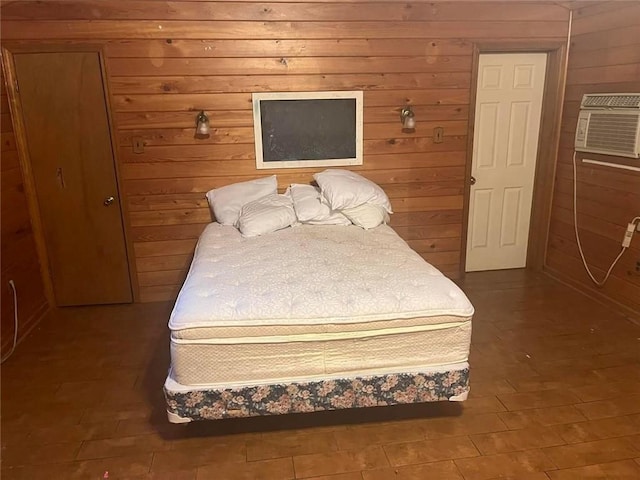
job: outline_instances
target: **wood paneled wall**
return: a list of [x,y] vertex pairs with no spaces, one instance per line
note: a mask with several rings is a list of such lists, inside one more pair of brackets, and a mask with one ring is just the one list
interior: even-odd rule
[[[395,213],[391,224],[423,256],[450,276],[458,276],[462,248],[463,196],[474,41],[567,40],[569,11],[553,2],[415,2],[345,1],[257,2],[128,0],[49,0],[45,2],[9,1],[2,6],[2,34],[4,41],[87,42],[103,44],[127,218],[128,233],[134,245],[133,267],[139,284],[139,300],[150,301],[174,298],[184,277],[198,235],[211,218],[203,194],[212,188],[277,172],[281,188],[292,182],[310,182],[315,169],[256,171],[252,128],[251,93],[269,91],[364,90],[364,165],[353,169],[382,185],[391,198]],[[195,115],[201,108],[209,114],[214,132],[209,140],[194,140]],[[418,125],[415,134],[402,134],[399,111],[407,103],[413,105]],[[433,143],[433,127],[444,127],[444,143]],[[137,138],[145,142],[144,153],[134,153],[132,145]]]
[[[640,316],[640,272],[637,265],[640,260],[640,233],[636,233],[630,248],[620,260],[604,288],[598,288],[589,279],[582,264],[575,239],[573,216],[573,180],[572,161],[574,137],[580,102],[583,94],[601,92],[640,92],[640,2],[603,2],[574,11],[562,128],[546,262],[546,267],[549,272],[588,293],[619,304]],[[579,159],[613,160],[605,156],[579,153],[577,167],[577,188],[578,222],[581,240],[586,258],[597,279],[602,279],[609,266],[621,249],[621,243],[627,223],[636,216],[640,216],[640,173],[608,167],[582,164]]]
[[9,109],[4,79],[0,75],[0,134],[2,139],[0,161],[0,193],[1,197],[0,228],[1,259],[0,278],[0,298],[1,304],[0,313],[1,350],[3,357],[12,345],[14,333],[14,306],[13,293],[9,286],[9,281],[13,280],[17,291],[19,324],[18,339],[22,338],[46,312],[48,305],[45,296],[39,263],[35,247],[34,239],[23,183]]

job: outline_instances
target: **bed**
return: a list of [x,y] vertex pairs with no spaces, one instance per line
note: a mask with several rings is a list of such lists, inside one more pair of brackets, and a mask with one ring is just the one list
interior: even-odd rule
[[297,225],[247,239],[234,226],[210,223],[199,239],[190,270],[170,316],[171,367],[164,386],[169,421],[176,423],[205,420],[449,400],[465,401],[469,390],[469,352],[473,307],[461,290],[415,252],[386,224],[367,230],[355,225]]

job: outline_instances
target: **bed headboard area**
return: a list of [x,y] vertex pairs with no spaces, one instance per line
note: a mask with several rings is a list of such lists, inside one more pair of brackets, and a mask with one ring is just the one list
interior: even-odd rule
[[[467,156],[474,41],[567,41],[569,9],[550,3],[495,2],[312,2],[172,2],[145,2],[141,9],[116,0],[96,2],[51,0],[46,2],[11,2],[2,6],[2,43],[66,45],[97,44],[101,49],[129,254],[136,301],[174,300],[187,272],[197,237],[212,219],[204,194],[212,189],[277,173],[280,192],[293,183],[306,184],[326,166],[257,169],[252,95],[279,92],[362,92],[362,159],[344,167],[359,173],[384,188],[394,206],[391,226],[428,261],[453,278],[459,274],[463,225],[463,197]],[[196,118],[202,110],[209,118],[210,135],[206,138],[194,138]],[[409,105],[415,114],[415,132],[403,132],[400,112]],[[434,128],[444,135],[434,142]]]

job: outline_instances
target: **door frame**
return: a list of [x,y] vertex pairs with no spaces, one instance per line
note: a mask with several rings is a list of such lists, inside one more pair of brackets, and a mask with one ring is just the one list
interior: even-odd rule
[[533,41],[475,42],[473,48],[472,69],[466,163],[465,167],[461,258],[460,267],[460,277],[464,278],[466,271],[466,247],[468,240],[469,211],[474,132],[479,58],[481,54],[510,53],[547,53],[547,60],[537,152],[526,262],[526,269],[542,272],[546,254],[551,208],[561,124],[567,63],[567,43],[558,41],[547,42]]
[[89,52],[97,54],[100,65],[112,154],[112,159],[116,180],[117,194],[120,201],[121,222],[123,230],[127,260],[129,280],[134,303],[139,301],[139,290],[136,276],[131,260],[134,256],[133,244],[131,240],[129,218],[126,202],[122,201],[123,186],[120,175],[118,142],[114,138],[115,129],[111,109],[111,96],[108,86],[106,65],[104,59],[103,46],[99,44],[77,43],[62,44],[33,42],[6,43],[2,48],[2,66],[5,76],[7,93],[18,155],[19,162],[23,177],[25,194],[44,286],[45,294],[50,305],[57,306],[54,291],[42,219],[40,213],[34,175],[32,171],[22,107],[17,86],[17,79],[14,61],[14,54],[27,53],[56,53]]

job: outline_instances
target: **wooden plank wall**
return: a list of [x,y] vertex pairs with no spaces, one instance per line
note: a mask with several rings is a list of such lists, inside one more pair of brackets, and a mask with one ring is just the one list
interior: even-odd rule
[[[563,120],[546,262],[546,268],[549,272],[588,293],[622,305],[640,316],[640,273],[636,263],[640,261],[640,233],[636,234],[631,246],[618,263],[604,289],[597,288],[589,279],[580,259],[574,232],[573,213],[573,177],[572,166],[573,144],[580,101],[584,93],[609,92],[640,92],[640,4],[636,2],[604,2],[574,11]],[[585,255],[597,279],[601,279],[621,248],[621,241],[628,222],[636,216],[640,216],[640,173],[608,167],[589,166],[578,161],[577,180],[578,225]],[[578,158],[609,160],[606,156],[579,153]]]
[[13,279],[17,291],[19,327],[18,338],[22,338],[46,312],[48,308],[43,285],[23,184],[5,86],[4,78],[0,76],[0,132],[1,140],[0,173],[0,230],[1,258],[2,262],[0,270],[0,298],[1,304],[0,313],[1,350],[3,357],[11,347],[14,334],[14,307],[13,294],[8,282]]
[[[133,263],[139,285],[140,301],[173,299],[183,279],[198,235],[211,218],[203,195],[208,189],[277,172],[281,188],[292,182],[309,182],[314,169],[256,172],[250,99],[253,91],[364,90],[364,165],[354,169],[383,186],[391,198],[395,212],[391,224],[423,256],[450,276],[458,276],[460,265],[464,175],[466,158],[473,41],[567,40],[569,10],[550,2],[449,2],[345,1],[257,2],[128,0],[49,0],[45,2],[9,1],[2,6],[2,34],[4,41],[96,42],[104,45],[108,79],[128,225],[135,252]],[[209,114],[214,132],[207,141],[193,139],[195,115],[202,108]],[[414,107],[418,124],[415,134],[402,134],[398,111],[408,103]],[[434,127],[444,127],[444,143],[435,144],[432,138]],[[138,137],[145,142],[144,154],[133,153],[132,143]]]

